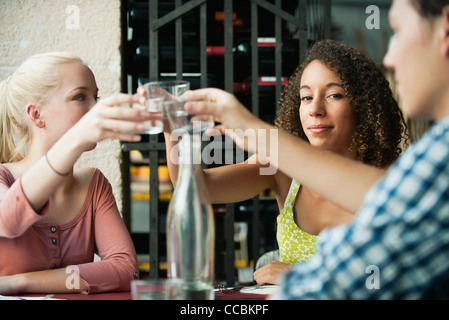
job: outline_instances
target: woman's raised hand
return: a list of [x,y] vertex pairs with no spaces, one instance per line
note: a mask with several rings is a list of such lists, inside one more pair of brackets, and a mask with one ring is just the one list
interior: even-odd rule
[[76,131],[78,138],[87,145],[90,145],[106,139],[118,139],[124,141],[140,141],[140,136],[136,133],[144,131],[143,121],[149,120],[152,116],[142,108],[137,108],[119,107],[124,104],[139,105],[145,105],[145,98],[137,95],[121,94],[115,94],[101,100],[87,113],[79,120],[71,130]]
[[186,105],[186,109],[189,113],[196,114],[208,114],[214,116],[216,122],[220,122],[222,125],[221,129],[240,129],[244,130],[249,127],[248,121],[256,119],[238,100],[234,95],[220,89],[214,88],[209,88],[205,89],[201,89],[190,91],[188,96],[189,100]]
[[223,134],[230,136],[239,147],[248,151],[258,153],[266,149],[265,142],[259,142],[259,132],[274,128],[256,117],[246,108],[239,101],[234,95],[220,89],[212,88],[206,89],[200,89],[189,92],[189,99],[185,107],[187,112],[191,114],[204,115],[210,115],[214,117],[214,121],[222,124],[215,127]]

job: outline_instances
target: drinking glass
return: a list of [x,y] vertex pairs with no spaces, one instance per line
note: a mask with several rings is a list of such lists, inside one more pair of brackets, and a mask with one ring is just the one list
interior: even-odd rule
[[166,100],[182,99],[182,95],[187,92],[190,88],[190,84],[188,81],[178,80],[166,80],[164,81],[154,81],[144,84],[145,89],[147,94],[147,99],[151,96],[155,96],[162,97]]
[[156,279],[154,280],[135,280],[131,282],[131,292],[133,300],[185,300],[185,287],[183,281],[178,279]]
[[163,108],[164,96],[161,94],[152,94],[150,97],[147,93],[146,96],[147,98],[145,102],[145,106],[137,105],[132,105],[132,108],[138,108],[142,110],[147,111],[150,115],[150,119],[143,122],[144,127],[146,131],[140,132],[129,132],[136,134],[160,134],[163,130]]
[[202,132],[210,128],[214,127],[215,124],[212,116],[206,115],[200,115],[190,114],[185,110],[184,106],[187,101],[185,100],[165,100],[163,104],[165,113],[168,119],[171,130],[175,130],[180,129],[185,130],[189,133],[193,133]]
[[182,95],[190,89],[190,84],[188,81],[178,80],[172,80],[168,81],[153,81],[144,84],[145,94],[147,99],[146,106],[146,111],[150,112],[153,119],[144,123],[147,129],[146,133],[152,134],[156,134],[163,131],[163,124],[165,118],[163,106],[163,101],[177,99],[182,99]]
[[158,134],[162,132],[164,127],[164,117],[163,102],[167,99],[176,99],[180,98],[182,94],[188,91],[190,87],[190,83],[186,81],[175,80],[173,81],[155,81],[144,84],[146,100],[145,106],[143,107],[136,105],[132,106],[135,108],[138,107],[150,113],[150,117],[151,119],[144,122],[145,131],[139,134]]
[[151,134],[157,134],[163,132],[163,107],[164,97],[154,95],[147,98],[146,103],[146,111],[151,114],[152,119],[144,122],[145,130],[146,128],[146,133]]

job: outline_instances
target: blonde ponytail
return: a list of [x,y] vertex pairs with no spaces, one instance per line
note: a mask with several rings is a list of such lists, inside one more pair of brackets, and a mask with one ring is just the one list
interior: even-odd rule
[[56,66],[64,64],[77,63],[84,63],[78,56],[65,52],[53,52],[49,53],[35,55],[29,58],[7,79],[0,83],[0,159],[1,163],[20,161],[26,153],[31,141],[31,133],[28,127],[25,107],[30,103],[40,104],[45,103],[52,89],[56,87],[58,83],[58,74],[56,70]]
[[0,159],[1,163],[10,162],[10,159],[15,148],[14,141],[13,141],[8,109],[6,106],[8,104],[7,99],[7,88],[9,81],[10,77],[0,83],[0,145]]

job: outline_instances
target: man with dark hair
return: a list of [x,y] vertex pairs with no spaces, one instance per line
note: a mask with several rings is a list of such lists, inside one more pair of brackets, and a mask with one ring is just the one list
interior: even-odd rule
[[434,120],[435,124],[422,139],[410,147],[390,169],[384,177],[368,193],[352,224],[328,230],[322,233],[318,253],[309,263],[301,265],[285,275],[278,298],[285,299],[399,299],[448,298],[449,288],[447,278],[449,271],[449,0],[394,0],[389,15],[390,24],[395,34],[393,43],[384,60],[385,66],[395,72],[396,87],[405,113],[410,117]]

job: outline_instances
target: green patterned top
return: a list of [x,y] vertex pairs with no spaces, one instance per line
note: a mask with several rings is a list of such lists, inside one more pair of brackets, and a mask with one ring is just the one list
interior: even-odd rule
[[293,264],[309,260],[315,252],[315,245],[318,238],[317,236],[306,233],[297,226],[294,220],[293,207],[300,185],[300,184],[293,180],[288,194],[285,201],[283,209],[277,218],[277,238],[280,255],[279,261],[286,263]]

